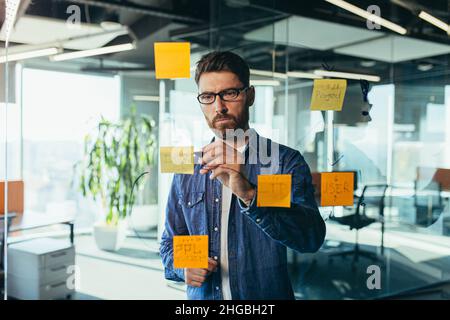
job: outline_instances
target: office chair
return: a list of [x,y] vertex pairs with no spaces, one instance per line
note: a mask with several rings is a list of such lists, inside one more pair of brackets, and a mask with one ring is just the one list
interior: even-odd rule
[[[384,255],[384,202],[386,190],[389,185],[383,184],[378,184],[374,185],[366,185],[363,189],[362,193],[358,200],[356,210],[354,214],[352,214],[340,217],[331,216],[330,219],[344,225],[349,226],[350,230],[355,229],[356,231],[355,243],[352,249],[336,252],[329,255],[329,260],[336,256],[340,256],[344,257],[348,255],[353,255],[353,262],[356,262],[360,256],[368,258],[372,260],[380,260],[376,253],[367,251],[360,249],[358,241],[358,232],[359,230],[368,226],[375,222],[381,222],[381,254]],[[368,217],[366,214],[366,209],[371,206],[379,208],[379,219]]]
[[436,222],[442,213],[444,208],[443,201],[441,194],[442,189],[440,183],[433,181],[422,181],[416,180],[415,183],[414,201],[414,205],[416,209],[416,224],[420,226],[427,227],[431,225]]

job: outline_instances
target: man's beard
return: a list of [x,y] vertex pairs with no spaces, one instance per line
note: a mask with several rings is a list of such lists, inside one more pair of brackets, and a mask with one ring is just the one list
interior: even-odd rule
[[[211,122],[207,118],[208,125],[215,134],[219,137],[224,137],[226,130],[230,130],[242,129],[244,130],[248,128],[249,114],[248,108],[244,112],[242,117],[238,118],[227,114],[217,114]],[[230,121],[225,122],[225,123],[217,121],[221,120],[225,119]]]

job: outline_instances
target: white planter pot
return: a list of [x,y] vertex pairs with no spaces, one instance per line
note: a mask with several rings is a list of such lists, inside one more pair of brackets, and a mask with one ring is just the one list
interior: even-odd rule
[[97,245],[99,249],[103,250],[112,251],[116,251],[120,249],[126,237],[127,231],[127,220],[120,220],[116,226],[109,225],[104,222],[96,223],[94,226],[94,237]]
[[147,231],[152,228],[156,227],[158,224],[158,205],[143,205],[139,206],[134,206],[129,219],[128,227],[137,231]]

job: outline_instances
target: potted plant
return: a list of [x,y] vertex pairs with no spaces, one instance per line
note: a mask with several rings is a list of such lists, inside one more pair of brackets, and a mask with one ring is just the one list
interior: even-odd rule
[[97,245],[100,249],[114,251],[119,249],[126,237],[127,227],[127,220],[135,199],[133,185],[136,179],[154,163],[154,153],[156,141],[153,131],[156,125],[151,118],[145,115],[137,115],[134,105],[129,116],[115,123],[110,122],[103,118],[99,123],[94,137],[88,134],[85,138],[84,147],[84,158],[76,164],[79,180],[79,188],[84,197],[92,196],[94,200],[100,198],[105,218],[94,224],[94,235]]

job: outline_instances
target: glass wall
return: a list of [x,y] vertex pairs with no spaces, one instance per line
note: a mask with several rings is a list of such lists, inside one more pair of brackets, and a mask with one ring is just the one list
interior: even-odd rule
[[[95,135],[102,117],[113,124],[131,118],[135,109],[137,116],[148,116],[153,124],[154,149],[163,146],[193,146],[197,151],[213,138],[196,99],[198,90],[193,77],[196,63],[202,55],[213,50],[230,50],[242,56],[250,65],[251,83],[257,92],[255,102],[250,111],[250,126],[262,135],[301,152],[312,173],[318,206],[327,227],[326,241],[316,254],[302,254],[288,249],[289,271],[297,299],[361,299],[386,297],[449,280],[450,248],[450,84],[449,73],[450,47],[448,36],[392,2],[376,1],[384,18],[403,24],[412,21],[405,35],[383,28],[369,28],[367,22],[325,1],[300,4],[272,1],[201,1],[188,7],[179,2],[172,6],[155,1],[163,13],[172,12],[170,16],[138,12],[125,6],[118,10],[90,4],[80,5],[80,21],[70,20],[66,1],[40,1],[31,4],[25,9],[12,35],[16,52],[23,45],[55,45],[58,51],[74,52],[132,42],[133,50],[61,61],[44,56],[9,63],[9,77],[5,78],[5,64],[0,62],[1,80],[0,102],[2,125],[0,179],[24,181],[24,217],[36,213],[41,217],[74,216],[76,263],[80,268],[79,298],[124,299],[184,299],[186,286],[165,280],[158,250],[161,237],[172,174],[161,173],[157,152],[150,153],[153,163],[140,170],[149,173],[137,186],[135,205],[131,209],[123,247],[115,252],[97,248],[94,230],[107,214],[100,200],[82,196],[74,166],[86,156],[85,135]],[[153,48],[154,42],[184,42],[191,43],[191,78],[156,80]],[[320,173],[330,171],[355,173],[354,206],[321,207]],[[315,79],[347,79],[347,86],[342,111],[311,111],[311,98]],[[13,229],[10,233],[12,243],[44,235],[68,240],[69,228],[47,224],[41,229]],[[380,268],[382,285],[374,289],[367,285],[370,268]],[[356,214],[368,224],[352,228],[341,219]],[[442,16],[448,15],[447,1],[437,1],[429,6]],[[7,107],[4,90],[9,83],[9,102]],[[369,75],[370,81],[360,81]]]

